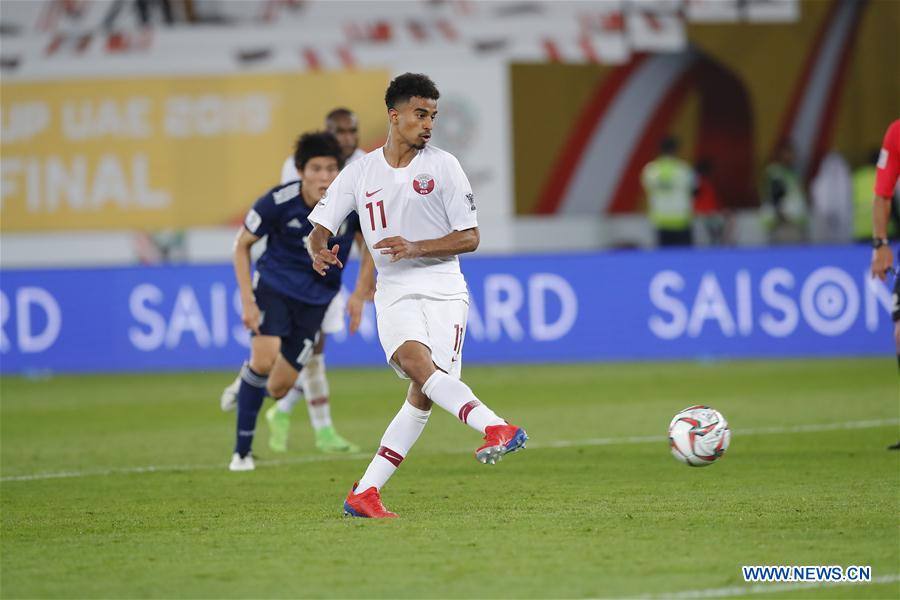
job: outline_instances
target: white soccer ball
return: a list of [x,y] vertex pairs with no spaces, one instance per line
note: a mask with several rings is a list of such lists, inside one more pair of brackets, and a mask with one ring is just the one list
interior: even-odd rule
[[669,436],[671,452],[676,459],[688,465],[697,467],[708,466],[721,457],[729,447],[731,434],[727,421],[721,413],[707,406],[695,405],[682,410],[674,416],[669,427]]

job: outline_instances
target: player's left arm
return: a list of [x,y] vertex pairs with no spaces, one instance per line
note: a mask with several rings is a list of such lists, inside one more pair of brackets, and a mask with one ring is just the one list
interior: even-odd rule
[[391,256],[391,263],[405,258],[436,257],[444,257],[462,254],[475,251],[480,243],[480,236],[477,226],[460,231],[454,231],[447,235],[437,239],[423,240],[413,242],[399,236],[394,236],[381,240],[373,246],[383,254]]
[[[892,198],[881,196],[876,194],[874,199],[873,216],[873,238],[882,240],[887,239],[887,231],[890,209]],[[882,281],[886,280],[888,271],[893,265],[894,258],[892,249],[888,243],[873,250],[871,262],[871,273],[872,277],[876,277]]]
[[443,178],[447,181],[446,188],[442,190],[440,199],[452,232],[440,238],[412,242],[398,236],[385,238],[373,246],[383,254],[390,255],[392,263],[404,258],[435,257],[447,257],[475,251],[480,243],[475,197],[470,184],[458,161],[454,157],[447,155],[444,164]]

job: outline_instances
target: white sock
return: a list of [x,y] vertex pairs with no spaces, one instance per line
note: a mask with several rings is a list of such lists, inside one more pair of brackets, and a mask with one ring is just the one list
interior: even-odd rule
[[460,380],[454,378],[441,371],[436,371],[422,386],[423,393],[436,404],[454,415],[461,421],[483,434],[488,426],[505,424],[504,420],[499,417],[489,408],[481,403],[468,386]]
[[381,440],[381,446],[359,482],[356,493],[361,493],[374,486],[379,491],[397,469],[426,426],[431,411],[423,411],[416,408],[406,401],[387,428]]
[[316,431],[332,425],[329,400],[329,389],[325,367],[324,354],[314,354],[308,361],[298,377],[298,381],[302,386],[306,401],[311,424]]
[[300,375],[299,375],[297,381],[284,397],[276,401],[276,405],[280,411],[290,414],[297,403],[303,400],[304,396],[302,389],[299,384]]

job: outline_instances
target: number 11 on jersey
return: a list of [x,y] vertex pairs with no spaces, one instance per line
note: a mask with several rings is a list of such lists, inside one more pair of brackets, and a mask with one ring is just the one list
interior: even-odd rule
[[386,228],[386,217],[384,207],[384,200],[380,200],[375,203],[367,203],[365,206],[368,210],[370,218],[370,222],[372,230],[375,231],[376,228],[374,206],[378,207],[380,213],[381,223],[382,228]]

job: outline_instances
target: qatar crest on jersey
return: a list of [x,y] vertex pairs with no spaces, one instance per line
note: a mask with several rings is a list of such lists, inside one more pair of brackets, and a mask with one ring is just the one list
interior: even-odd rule
[[412,182],[413,188],[419,195],[426,195],[432,192],[435,186],[434,178],[430,174],[424,173],[422,174],[416,175]]

